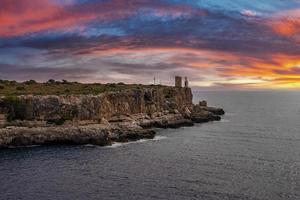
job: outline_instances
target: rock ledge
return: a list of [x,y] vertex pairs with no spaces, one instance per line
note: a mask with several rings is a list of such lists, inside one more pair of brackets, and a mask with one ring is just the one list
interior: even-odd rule
[[124,142],[133,141],[145,138],[149,139],[154,138],[155,134],[154,128],[178,128],[184,126],[192,126],[196,123],[200,123],[212,121],[218,121],[225,112],[220,108],[208,107],[206,102],[202,101],[195,105],[192,102],[192,94],[190,88],[165,87],[152,90],[131,91],[112,93],[107,93],[95,96],[91,95],[69,96],[21,96],[9,101],[4,97],[0,98],[0,123],[2,119],[2,129],[0,124],[0,148],[5,148],[13,146],[44,145],[71,144],[93,144],[102,146],[106,145],[110,145],[115,142]]

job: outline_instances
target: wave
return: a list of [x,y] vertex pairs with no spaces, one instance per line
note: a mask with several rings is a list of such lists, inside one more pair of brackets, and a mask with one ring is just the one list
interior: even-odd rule
[[230,120],[228,119],[221,119],[220,122],[230,122]]
[[126,143],[118,142],[114,143],[110,146],[106,146],[105,148],[115,148],[127,145],[138,143],[142,143],[146,142],[157,141],[162,140],[168,138],[165,136],[156,136],[152,139],[143,139],[135,141],[125,142]]

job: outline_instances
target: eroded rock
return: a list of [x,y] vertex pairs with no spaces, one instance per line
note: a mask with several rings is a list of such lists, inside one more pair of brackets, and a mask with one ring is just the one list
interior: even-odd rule
[[151,128],[176,128],[184,126],[191,126],[195,123],[201,123],[210,121],[221,120],[220,115],[224,115],[224,110],[219,108],[208,107],[205,100],[196,105],[192,105],[192,93],[190,88],[161,87],[119,92],[109,92],[96,95],[65,95],[59,96],[55,95],[37,96],[28,95],[16,97],[11,103],[4,97],[0,97],[0,109],[1,123],[4,128],[0,128],[0,147],[19,146],[49,144],[82,144],[109,145],[115,142],[124,142],[155,137],[155,131]]

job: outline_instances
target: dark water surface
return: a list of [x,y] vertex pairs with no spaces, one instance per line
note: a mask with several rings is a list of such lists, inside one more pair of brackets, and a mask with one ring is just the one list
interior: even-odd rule
[[217,105],[224,108],[227,112],[222,121],[173,130],[160,130],[157,139],[109,147],[80,146],[39,147],[0,150],[0,199],[7,200],[13,199],[38,200],[49,199],[53,200],[60,199],[69,200],[106,199],[216,199],[224,200],[230,199],[253,199],[278,200],[285,199],[296,200],[300,199],[300,92],[202,92],[195,94],[195,100],[207,99],[211,105]]

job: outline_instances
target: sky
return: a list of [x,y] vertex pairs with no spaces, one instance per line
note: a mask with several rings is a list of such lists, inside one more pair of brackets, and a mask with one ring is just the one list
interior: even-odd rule
[[158,83],[173,85],[174,75],[188,76],[191,86],[200,88],[221,89],[281,89],[300,88],[300,0],[294,0],[0,0],[0,79],[5,79],[21,81],[32,79],[39,81],[45,81],[49,79],[85,82],[115,82],[152,84],[155,76]]

